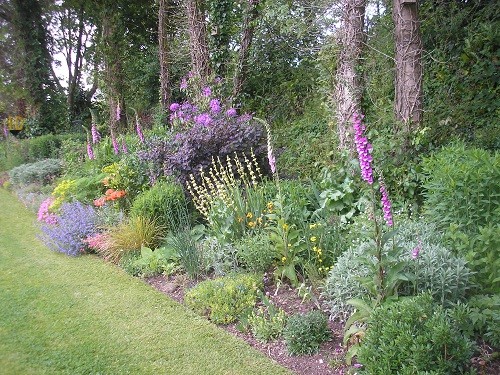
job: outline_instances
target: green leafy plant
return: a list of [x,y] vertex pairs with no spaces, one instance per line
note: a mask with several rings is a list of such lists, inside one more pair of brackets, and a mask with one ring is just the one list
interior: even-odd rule
[[142,246],[140,251],[140,255],[134,257],[128,260],[127,264],[123,267],[134,276],[149,277],[155,276],[160,274],[169,275],[177,271],[179,268],[177,264],[179,257],[172,248],[162,247],[155,250]]
[[156,184],[148,190],[141,193],[134,199],[130,209],[131,216],[141,216],[156,220],[167,228],[175,231],[180,225],[179,219],[186,207],[186,199],[181,185],[170,181],[163,181]]
[[473,351],[473,346],[471,342],[458,332],[446,315],[442,307],[435,305],[430,295],[425,294],[416,297],[406,298],[396,302],[384,304],[373,311],[369,320],[367,329],[358,353],[358,360],[362,365],[365,372],[375,375],[382,375],[399,373],[410,374],[429,372],[437,374],[456,374],[465,373]]
[[239,265],[237,253],[238,251],[236,247],[232,244],[224,241],[220,241],[217,237],[212,236],[208,236],[200,240],[199,245],[200,246],[204,265],[208,272],[212,271],[217,276],[222,276],[239,271]]
[[243,266],[250,271],[258,273],[263,273],[269,270],[277,258],[278,257],[278,253],[275,248],[271,245],[269,237],[266,233],[261,231],[251,235],[244,236],[235,243],[235,247],[237,252],[237,257]]
[[317,310],[312,311],[304,314],[297,314],[293,315],[289,318],[283,331],[283,336],[286,343],[288,352],[292,355],[300,355],[304,354],[309,355],[316,353],[319,349],[320,345],[331,337],[331,332],[328,326],[328,319],[323,313]]
[[199,277],[204,272],[203,256],[201,252],[201,247],[198,241],[204,236],[205,230],[204,225],[199,225],[192,228],[185,226],[181,227],[175,232],[170,232],[164,242],[164,246],[169,249],[172,249],[178,255],[180,264],[190,278],[195,279]]
[[194,310],[197,314],[208,316],[210,320],[217,324],[227,324],[233,322],[246,312],[247,314],[254,307],[257,301],[257,292],[261,286],[261,276],[250,274],[236,274],[201,282],[187,292],[184,300],[187,306]]
[[60,175],[62,171],[62,162],[58,159],[47,159],[36,162],[24,164],[14,168],[9,171],[9,176],[12,183],[18,185],[25,185],[33,183],[47,184],[53,181],[56,177]]
[[261,342],[268,342],[276,339],[281,336],[287,321],[287,316],[284,310],[280,308],[276,308],[266,296],[262,292],[258,292],[263,305],[258,308],[259,309],[254,310],[248,318],[248,324],[253,335]]

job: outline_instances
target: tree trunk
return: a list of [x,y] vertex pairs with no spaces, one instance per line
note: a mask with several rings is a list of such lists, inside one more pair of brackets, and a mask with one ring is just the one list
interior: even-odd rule
[[168,111],[171,99],[170,75],[169,68],[169,48],[167,16],[167,9],[169,0],[159,0],[158,19],[158,34],[159,52],[160,74],[160,104],[164,114]]
[[422,41],[420,35],[420,22],[418,16],[418,4],[417,0],[394,0],[393,7],[393,17],[395,25],[395,56],[396,64],[395,87],[395,98],[394,109],[396,120],[403,125],[402,131],[407,135],[421,124],[423,112],[423,100],[422,81],[423,77],[422,60]]
[[339,143],[339,148],[352,154],[354,153],[353,130],[353,117],[354,113],[361,113],[361,98],[362,88],[360,75],[357,71],[360,61],[363,48],[364,37],[364,33],[363,29],[366,4],[366,0],[345,0],[343,7],[342,18],[342,23],[340,31],[340,45],[341,51],[338,60],[338,64],[336,74],[336,83],[334,97],[336,109],[335,113]]
[[245,15],[243,24],[242,37],[233,83],[233,88],[232,99],[234,102],[241,92],[246,74],[246,66],[255,27],[255,21],[259,15],[258,10],[259,0],[248,0],[248,9]]
[[185,0],[186,11],[187,15],[190,44],[190,50],[192,66],[192,74],[199,79],[201,83],[206,82],[210,74],[209,55],[206,34],[206,26],[204,12],[202,6],[202,1],[198,0]]

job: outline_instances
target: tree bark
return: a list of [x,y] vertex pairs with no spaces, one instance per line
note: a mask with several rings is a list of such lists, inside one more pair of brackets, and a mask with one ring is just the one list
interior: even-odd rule
[[241,92],[246,74],[246,67],[255,28],[255,21],[259,15],[258,8],[259,0],[248,0],[248,9],[244,18],[241,43],[233,82],[233,88],[232,99],[234,102]]
[[342,18],[342,22],[340,32],[340,46],[341,50],[339,55],[336,76],[336,82],[334,95],[335,105],[335,114],[337,125],[337,131],[339,142],[339,149],[348,151],[351,155],[354,153],[353,130],[353,117],[354,113],[361,113],[361,101],[362,87],[360,74],[356,71],[360,63],[363,48],[364,36],[364,21],[366,4],[366,0],[345,0],[343,5]]
[[199,79],[201,83],[206,82],[210,74],[209,55],[206,34],[206,25],[204,12],[202,6],[202,1],[198,0],[185,0],[186,14],[187,12],[188,27],[190,43],[190,50],[192,66],[192,74]]
[[421,124],[423,112],[423,100],[422,81],[423,77],[422,58],[422,42],[420,34],[420,22],[418,16],[418,4],[417,0],[394,0],[393,7],[393,17],[395,25],[395,57],[396,63],[395,86],[395,98],[394,109],[396,120],[404,126],[401,130],[407,135]]
[[160,104],[164,114],[168,111],[171,99],[170,75],[169,68],[169,42],[168,37],[167,14],[167,9],[169,0],[159,0],[158,19],[158,34],[159,52],[160,74]]

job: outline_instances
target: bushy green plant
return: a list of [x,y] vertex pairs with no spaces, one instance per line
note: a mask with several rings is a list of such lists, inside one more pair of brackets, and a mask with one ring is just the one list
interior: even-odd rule
[[51,134],[43,135],[29,139],[29,143],[28,154],[29,160],[36,161],[41,159],[54,158],[59,158],[59,150],[61,146],[62,138],[58,136]]
[[162,274],[169,275],[175,272],[179,268],[177,264],[178,259],[178,255],[174,252],[172,248],[161,247],[155,250],[153,250],[147,247],[143,246],[139,253],[127,257],[122,261],[120,261],[120,265],[129,273],[135,276],[150,277]]
[[190,278],[195,279],[199,277],[204,272],[203,256],[199,242],[204,234],[204,228],[201,224],[192,228],[189,226],[185,225],[178,228],[177,231],[169,233],[164,242],[164,246],[169,249],[173,249],[174,253],[178,255],[180,264]]
[[14,168],[9,172],[9,176],[13,184],[22,185],[26,185],[32,183],[48,184],[61,174],[62,170],[62,162],[58,159],[46,159],[37,162],[24,164]]
[[0,171],[6,171],[10,170],[15,167],[19,166],[29,161],[27,157],[28,153],[28,142],[25,140],[18,140],[11,137],[4,141],[0,141]]
[[223,241],[221,242],[217,237],[209,236],[200,240],[199,246],[200,244],[204,264],[206,269],[208,272],[212,271],[217,276],[223,276],[235,272],[239,269],[237,254],[237,249],[233,244]]
[[134,199],[130,211],[131,216],[139,216],[148,217],[157,221],[169,229],[176,230],[180,224],[179,219],[186,207],[186,199],[181,185],[171,181],[163,181],[156,184],[148,190],[141,193]]
[[473,351],[472,343],[458,332],[441,307],[435,305],[430,295],[425,294],[415,297],[408,298],[397,302],[387,303],[376,309],[372,314],[358,353],[358,360],[363,366],[363,371],[371,375],[402,374],[411,374],[431,372],[435,374],[458,374],[465,373]]
[[278,258],[278,253],[274,247],[270,243],[268,235],[264,232],[259,232],[252,235],[248,235],[244,236],[234,244],[237,252],[237,257],[243,266],[250,271],[259,273],[263,273],[269,270],[273,263]]
[[266,342],[279,338],[281,336],[287,321],[287,316],[284,310],[280,308],[276,308],[265,295],[259,292],[263,305],[256,310],[255,309],[248,318],[248,324],[252,333],[259,341]]
[[319,349],[320,345],[331,337],[331,332],[328,326],[328,319],[323,313],[317,310],[316,310],[303,314],[297,314],[290,316],[282,333],[286,343],[288,352],[292,355],[300,355],[304,354],[309,355],[316,353]]
[[491,222],[498,222],[500,218],[500,183],[500,154],[497,152],[493,154],[479,148],[467,148],[460,143],[446,147],[423,161],[425,208],[425,214],[430,220],[436,222],[442,228],[447,228],[451,224],[455,224],[466,233],[473,233],[477,231],[477,227],[486,225]]
[[261,287],[261,277],[253,274],[236,274],[201,282],[187,292],[184,300],[187,306],[194,310],[197,314],[208,316],[210,320],[217,324],[227,324],[235,321],[244,313],[252,309],[255,305],[257,301],[257,292]]

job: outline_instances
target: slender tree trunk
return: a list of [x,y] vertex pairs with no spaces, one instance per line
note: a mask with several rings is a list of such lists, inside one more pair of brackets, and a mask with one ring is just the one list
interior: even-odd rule
[[206,82],[210,74],[209,55],[206,34],[206,22],[201,0],[185,0],[186,11],[187,15],[190,44],[190,50],[192,66],[192,73],[199,78],[201,82]]
[[75,98],[80,84],[83,54],[82,53],[83,43],[84,21],[84,17],[83,6],[81,6],[78,13],[78,22],[77,43],[75,49],[75,61],[71,63],[71,51],[68,51],[69,60],[68,63],[69,78],[68,81],[68,92],[67,103],[71,121],[75,116],[76,109],[75,106]]
[[169,48],[167,16],[167,9],[169,0],[159,0],[158,19],[158,34],[159,52],[160,74],[160,104],[164,114],[168,111],[171,99],[170,75],[169,68]]
[[258,8],[259,0],[248,0],[248,8],[244,18],[241,43],[233,82],[233,89],[232,98],[234,102],[241,92],[246,74],[247,62],[253,37],[255,26],[255,21],[259,15]]
[[354,144],[352,134],[353,114],[361,112],[361,98],[362,88],[360,75],[357,71],[360,61],[363,48],[364,36],[363,30],[366,4],[366,0],[345,0],[343,5],[342,22],[340,33],[340,45],[341,49],[336,74],[336,83],[334,95],[335,104],[336,108],[335,113],[340,149],[347,151],[352,154],[354,151]]
[[423,100],[422,81],[423,77],[422,60],[422,41],[420,35],[420,22],[418,16],[418,4],[417,0],[394,0],[393,7],[393,17],[395,25],[395,56],[396,64],[395,87],[395,98],[394,109],[396,120],[403,125],[402,131],[407,135],[421,124],[423,112]]

